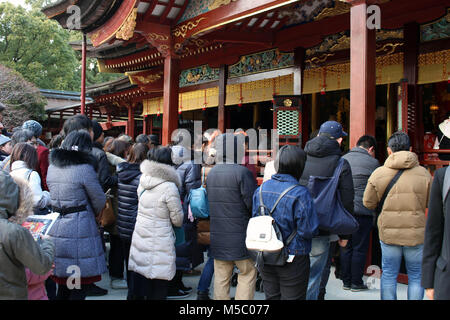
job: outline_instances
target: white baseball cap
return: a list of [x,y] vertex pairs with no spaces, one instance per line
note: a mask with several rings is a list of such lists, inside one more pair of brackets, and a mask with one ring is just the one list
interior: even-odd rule
[[12,140],[8,137],[2,134],[0,134],[0,146],[1,146],[9,142],[10,141]]

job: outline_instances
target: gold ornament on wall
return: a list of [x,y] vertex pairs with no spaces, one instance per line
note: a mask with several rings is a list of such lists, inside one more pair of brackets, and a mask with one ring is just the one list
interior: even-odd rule
[[161,41],[165,41],[169,40],[169,38],[168,36],[155,33],[149,33],[148,35],[147,33],[147,38],[154,41],[158,40]]
[[228,5],[232,2],[236,2],[238,0],[215,0],[208,8],[209,10],[213,10],[218,8],[222,6]]
[[184,38],[186,37],[187,32],[193,29],[198,26],[201,21],[207,19],[203,17],[201,18],[200,18],[195,21],[190,21],[174,29],[173,34],[176,37],[180,37],[180,36]]
[[116,39],[121,39],[126,41],[132,38],[134,34],[134,32],[136,25],[137,12],[137,8],[134,8],[123,24],[119,29],[116,34]]
[[291,99],[285,99],[283,102],[283,103],[285,107],[291,107],[293,102],[292,101]]

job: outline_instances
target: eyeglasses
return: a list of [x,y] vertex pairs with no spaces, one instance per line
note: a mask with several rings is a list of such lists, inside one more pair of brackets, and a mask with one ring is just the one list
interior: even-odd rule
[[32,141],[28,142],[29,145],[36,146],[40,144],[36,141]]

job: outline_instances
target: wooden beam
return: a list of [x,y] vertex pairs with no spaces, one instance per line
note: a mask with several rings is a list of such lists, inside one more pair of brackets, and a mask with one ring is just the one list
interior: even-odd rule
[[203,34],[209,32],[225,25],[245,19],[250,16],[255,15],[281,7],[299,1],[297,0],[253,0],[251,1],[236,1],[229,4],[210,11],[201,15],[185,21],[178,25],[173,29],[173,33],[176,38],[176,43],[181,43],[186,39],[199,34]]
[[94,47],[98,46],[112,39],[123,24],[137,6],[137,0],[123,0],[119,8],[109,20],[104,24],[98,28],[88,34]]
[[225,31],[219,30],[207,35],[202,39],[207,39],[213,41],[219,42],[223,42],[247,44],[260,44],[272,46],[274,39],[273,34],[265,32],[264,33],[260,32],[233,31]]

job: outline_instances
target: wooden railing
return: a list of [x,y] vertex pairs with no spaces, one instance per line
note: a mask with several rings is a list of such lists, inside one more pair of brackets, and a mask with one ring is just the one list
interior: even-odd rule
[[450,165],[450,161],[446,160],[443,160],[439,159],[439,154],[450,154],[450,149],[430,149],[426,148],[423,152],[423,156],[421,162],[420,160],[420,164],[426,168],[433,175],[436,170],[446,166]]

